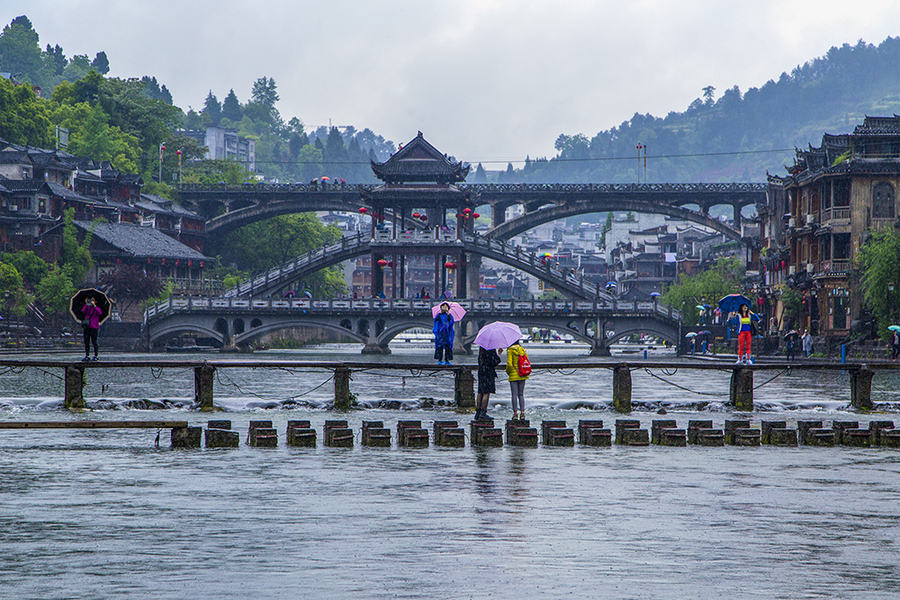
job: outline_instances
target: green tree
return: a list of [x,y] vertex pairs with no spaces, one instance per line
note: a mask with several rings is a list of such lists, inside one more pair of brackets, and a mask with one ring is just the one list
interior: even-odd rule
[[732,257],[719,259],[716,264],[710,269],[692,276],[679,276],[677,282],[668,286],[660,298],[662,302],[682,311],[683,319],[686,325],[694,325],[698,322],[699,312],[698,305],[709,304],[714,305],[718,300],[726,295],[739,292],[740,288],[740,282],[743,276],[742,269],[736,268]]
[[91,63],[91,67],[102,75],[106,75],[109,71],[109,62],[106,53],[101,51],[96,54],[94,59]]
[[873,234],[863,246],[860,253],[863,299],[875,318],[880,332],[883,337],[889,336],[888,326],[900,323],[900,237],[893,231],[881,231]]
[[203,111],[209,118],[212,125],[217,125],[222,117],[222,106],[216,97],[210,90],[206,99],[204,102],[204,107]]
[[64,272],[76,285],[80,285],[84,280],[87,273],[93,265],[93,260],[88,249],[92,238],[92,233],[88,232],[80,245],[77,238],[77,229],[74,223],[75,208],[68,208],[64,213],[63,237],[61,257],[62,268]]
[[14,18],[9,25],[5,26],[0,36],[0,60],[3,70],[33,83],[41,83],[40,78],[43,68],[43,60],[39,44],[39,35],[34,30],[31,22],[25,15]]
[[227,119],[233,123],[239,122],[243,117],[240,103],[233,90],[231,89],[222,104],[222,118]]
[[[222,264],[235,266],[242,271],[261,271],[283,263],[307,251],[339,239],[341,234],[336,226],[324,226],[311,212],[276,217],[257,222],[222,236],[212,236],[207,240],[210,252],[220,255]],[[300,282],[301,287],[308,289],[315,295],[322,296],[334,294],[345,288],[339,268],[324,269]]]
[[99,105],[92,106],[85,102],[74,105],[62,105],[57,107],[52,116],[52,120],[70,131],[69,152],[82,156],[88,156],[100,161],[111,161],[114,167],[127,172],[138,173],[140,156],[142,151],[137,137],[123,132],[119,127],[112,127],[108,124],[109,118]]
[[68,313],[70,300],[77,290],[71,279],[59,266],[53,264],[41,279],[35,289],[35,294],[48,313],[52,315],[54,327],[59,328],[59,316]]
[[48,267],[47,263],[32,251],[21,251],[14,253],[3,253],[0,257],[0,262],[14,266],[23,279],[23,283],[32,289],[48,272]]
[[12,143],[48,148],[53,146],[52,128],[47,105],[38,100],[30,86],[15,86],[8,80],[0,78],[0,137]]

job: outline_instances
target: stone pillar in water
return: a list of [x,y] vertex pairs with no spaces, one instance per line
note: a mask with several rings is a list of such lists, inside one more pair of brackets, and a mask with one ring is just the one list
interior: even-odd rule
[[455,396],[455,401],[458,409],[468,409],[475,407],[475,397],[474,376],[470,368],[457,368],[454,374]]
[[200,367],[195,367],[194,372],[195,396],[195,403],[199,404],[201,411],[206,412],[214,411],[213,390],[213,384],[215,371],[215,367],[205,365]]
[[873,377],[873,371],[867,369],[866,365],[862,365],[860,369],[850,371],[851,398],[851,407],[863,410],[871,410],[874,406],[871,397],[871,385]]
[[754,408],[753,399],[753,375],[751,369],[739,368],[734,368],[732,374],[730,386],[730,401],[734,406],[736,410],[746,412],[752,412]]
[[623,365],[614,368],[613,373],[613,403],[614,407],[617,412],[626,413],[631,412],[632,408],[631,400],[632,398],[632,386],[631,373],[629,367]]
[[350,407],[350,379],[351,371],[346,367],[340,366],[335,369],[334,378],[334,402],[335,410],[342,411],[349,411]]
[[66,409],[83,409],[85,406],[83,395],[84,377],[84,367],[77,365],[74,365],[65,367],[65,388],[64,405]]

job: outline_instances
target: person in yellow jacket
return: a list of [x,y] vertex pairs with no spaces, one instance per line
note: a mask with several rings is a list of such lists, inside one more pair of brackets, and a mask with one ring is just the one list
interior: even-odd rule
[[[528,378],[528,374],[520,374],[519,364],[521,355],[528,359],[527,352],[518,341],[507,348],[507,360],[506,371],[511,390],[511,400],[513,412],[513,420],[524,419],[524,391],[525,383]],[[528,368],[528,373],[530,373],[530,362]]]

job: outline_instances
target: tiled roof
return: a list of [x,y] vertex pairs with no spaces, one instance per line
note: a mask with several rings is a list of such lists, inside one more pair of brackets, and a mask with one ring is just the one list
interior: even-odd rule
[[0,164],[24,164],[31,165],[32,163],[27,152],[10,150],[0,151]]
[[86,231],[93,229],[93,234],[96,238],[109,244],[127,255],[137,258],[162,258],[173,259],[210,260],[209,258],[154,228],[122,223],[113,224],[109,223],[94,224],[82,221],[75,221],[77,226]]
[[460,162],[454,163],[446,156],[425,140],[422,133],[418,132],[416,137],[383,163],[371,162],[372,168],[376,176],[386,182],[409,182],[430,181],[453,182],[464,181],[470,168]]
[[48,185],[54,195],[62,198],[67,201],[77,202],[86,204],[99,205],[103,205],[104,203],[96,199],[79,194],[55,182],[48,182]]
[[37,192],[45,188],[47,193],[52,192],[52,188],[50,188],[48,183],[41,179],[27,179],[25,180],[4,180],[3,183],[4,187],[11,192]]

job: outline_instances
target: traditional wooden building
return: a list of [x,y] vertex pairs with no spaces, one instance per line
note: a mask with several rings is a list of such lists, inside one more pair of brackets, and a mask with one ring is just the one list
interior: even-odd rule
[[769,206],[761,212],[764,244],[766,248],[764,282],[769,287],[789,286],[803,293],[803,310],[797,327],[825,337],[841,337],[848,334],[852,323],[860,318],[862,308],[858,272],[859,251],[870,231],[900,228],[897,192],[900,187],[900,116],[889,117],[868,117],[849,134],[824,135],[821,146],[796,151],[796,158],[785,177],[770,177]]
[[[430,144],[420,133],[383,163],[371,162],[376,177],[385,182],[364,196],[368,207],[361,209],[369,217],[373,243],[370,263],[373,267],[371,279],[371,294],[397,298],[413,296],[422,282],[415,281],[416,289],[411,289],[406,279],[408,256],[429,257],[435,267],[433,285],[425,286],[430,296],[435,297],[450,290],[457,297],[466,297],[466,280],[470,265],[459,241],[464,230],[471,230],[474,223],[473,213],[474,207],[467,194],[454,184],[464,181],[469,171],[469,166],[453,160]],[[385,282],[385,273],[389,274],[390,280]],[[474,280],[477,287],[477,265]]]

